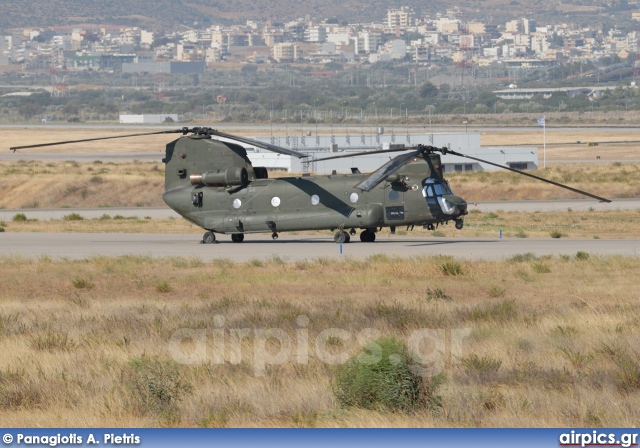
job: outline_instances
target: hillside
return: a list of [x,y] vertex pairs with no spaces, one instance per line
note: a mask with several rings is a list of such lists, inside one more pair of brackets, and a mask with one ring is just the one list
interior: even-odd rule
[[[115,0],[3,0],[0,4],[0,31],[33,26],[45,27],[95,24],[132,25],[166,31],[179,25],[198,26],[214,23],[235,22],[249,19],[285,21],[307,16],[318,19],[335,18],[342,22],[361,22],[382,21],[388,8],[399,7],[405,5],[413,7],[419,17],[436,11],[443,12],[452,6],[443,0],[428,2],[417,0],[371,0],[366,2],[330,0],[236,0],[232,2],[220,0],[141,0],[135,1]],[[483,0],[481,9],[477,0],[463,0],[457,4],[468,19],[477,19],[500,23],[507,12],[511,18],[521,15],[540,17],[551,12],[558,6],[552,3],[527,4],[519,1],[497,0]],[[592,7],[589,11],[578,11],[582,13],[598,14],[598,8]],[[573,2],[565,2],[566,7]]]

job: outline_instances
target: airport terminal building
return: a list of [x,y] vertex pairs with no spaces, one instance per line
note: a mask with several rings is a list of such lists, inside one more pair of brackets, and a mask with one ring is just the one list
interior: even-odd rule
[[[363,172],[372,172],[397,154],[376,154],[318,162],[312,160],[328,156],[362,152],[369,150],[410,147],[420,144],[447,148],[511,168],[534,170],[538,170],[538,150],[537,146],[519,147],[481,147],[479,133],[385,133],[381,127],[377,133],[368,134],[318,135],[291,136],[249,137],[255,140],[287,148],[310,153],[310,159],[302,159],[244,145],[254,166],[263,166],[271,170],[284,170],[288,172],[301,173],[309,172],[319,174],[350,173],[354,167]],[[497,170],[497,167],[453,155],[443,155],[442,160],[445,172],[488,170]]]

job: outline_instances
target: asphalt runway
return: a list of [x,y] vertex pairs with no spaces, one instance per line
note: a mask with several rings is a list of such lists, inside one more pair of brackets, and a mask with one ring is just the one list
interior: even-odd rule
[[636,257],[640,255],[640,240],[534,239],[447,238],[404,236],[393,236],[378,239],[375,243],[360,243],[356,235],[355,241],[341,246],[333,242],[332,236],[307,236],[282,234],[278,240],[272,240],[269,234],[247,235],[244,243],[231,243],[229,236],[219,236],[219,244],[201,244],[197,235],[119,234],[23,233],[0,233],[0,256],[21,256],[32,258],[47,256],[54,258],[84,259],[96,256],[117,256],[128,255],[161,257],[196,257],[204,261],[223,259],[244,262],[254,259],[269,259],[277,256],[286,261],[311,260],[322,258],[338,260],[345,257],[364,258],[377,254],[385,254],[391,256],[412,257],[442,254],[468,259],[502,259],[513,255],[531,252],[537,255],[574,255],[580,250],[596,255],[620,255]]

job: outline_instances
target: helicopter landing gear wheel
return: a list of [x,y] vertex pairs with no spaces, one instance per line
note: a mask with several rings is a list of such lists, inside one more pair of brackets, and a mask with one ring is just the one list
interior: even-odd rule
[[456,219],[455,222],[455,228],[459,230],[463,228],[464,224],[464,223],[463,219]]
[[273,240],[277,240],[278,238],[278,234],[275,232],[273,232],[272,237]]
[[374,242],[376,238],[376,235],[374,231],[370,230],[365,230],[361,232],[360,237],[361,242]]
[[350,237],[349,234],[341,230],[337,232],[334,236],[334,241],[338,244],[348,243],[350,241]]
[[232,233],[231,238],[234,243],[240,243],[244,241],[244,234],[233,234]]
[[216,240],[215,234],[209,231],[203,235],[202,243],[207,244],[211,244],[217,241]]

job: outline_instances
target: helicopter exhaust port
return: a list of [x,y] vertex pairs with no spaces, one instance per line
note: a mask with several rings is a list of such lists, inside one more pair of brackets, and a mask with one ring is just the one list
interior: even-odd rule
[[210,171],[200,174],[194,174],[190,175],[190,181],[192,185],[199,185],[203,184],[210,187],[215,186],[231,187],[232,186],[246,186],[249,182],[248,173],[245,167],[230,167],[224,170]]
[[464,227],[464,223],[463,219],[456,219],[455,222],[455,228],[459,230],[463,228]]

